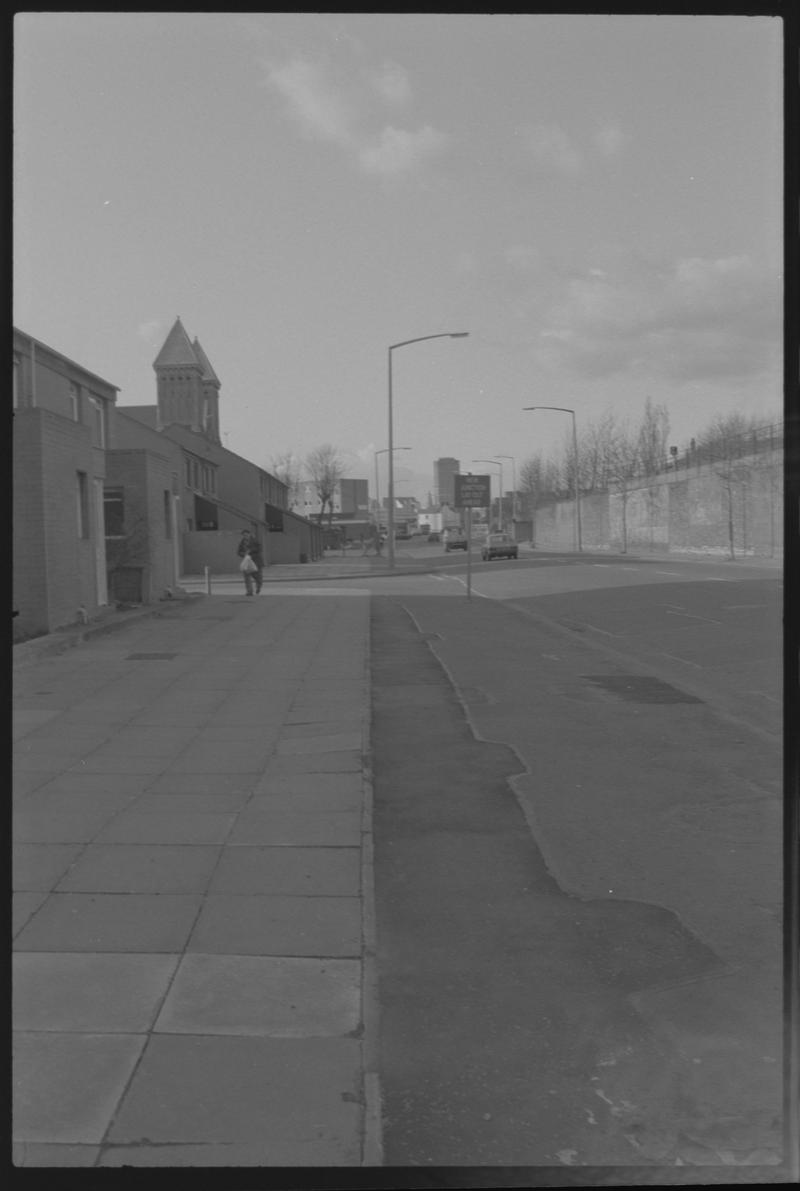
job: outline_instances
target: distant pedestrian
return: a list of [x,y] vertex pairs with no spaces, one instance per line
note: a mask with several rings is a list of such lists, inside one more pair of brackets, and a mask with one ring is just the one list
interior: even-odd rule
[[[241,560],[240,566],[245,583],[246,595],[251,596],[260,592],[263,580],[263,557],[258,539],[247,529],[243,529],[237,552]],[[247,557],[252,564],[252,570],[244,563]]]

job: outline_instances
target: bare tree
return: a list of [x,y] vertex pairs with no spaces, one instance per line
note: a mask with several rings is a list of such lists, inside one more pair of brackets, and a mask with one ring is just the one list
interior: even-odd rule
[[644,473],[651,476],[663,470],[667,456],[670,425],[669,415],[666,407],[663,403],[655,405],[648,395],[638,434],[638,446],[641,466]]
[[611,428],[605,447],[604,463],[608,479],[616,485],[622,500],[622,553],[627,553],[627,505],[630,483],[641,467],[640,448],[640,438],[632,433],[626,422]]
[[305,460],[306,468],[312,479],[316,488],[321,507],[318,518],[321,526],[327,504],[329,510],[328,525],[330,530],[332,525],[333,511],[333,499],[336,487],[346,473],[347,465],[344,458],[337,448],[330,444],[323,444],[309,453]]
[[734,492],[745,482],[747,469],[741,460],[748,451],[751,434],[756,424],[754,419],[746,417],[739,412],[726,415],[717,415],[709,424],[700,439],[700,448],[706,458],[712,462],[714,471],[722,483],[727,505],[729,551],[731,560],[735,558],[734,509]]
[[604,491],[608,488],[609,476],[608,467],[609,453],[614,441],[617,430],[614,415],[608,408],[597,422],[589,422],[581,431],[579,437],[580,477],[580,487],[585,492]]
[[272,456],[269,471],[282,483],[286,486],[288,501],[290,508],[298,502],[300,493],[301,475],[301,461],[292,451],[288,451]]

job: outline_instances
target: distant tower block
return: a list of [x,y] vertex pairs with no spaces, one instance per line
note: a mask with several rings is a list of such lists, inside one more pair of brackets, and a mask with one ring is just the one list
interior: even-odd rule
[[460,461],[451,457],[438,458],[434,463],[434,481],[435,497],[438,503],[453,506],[455,501],[455,475],[460,472]]

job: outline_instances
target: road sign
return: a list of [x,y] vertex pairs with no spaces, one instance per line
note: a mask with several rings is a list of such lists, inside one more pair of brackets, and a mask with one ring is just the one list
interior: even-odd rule
[[456,474],[454,478],[455,484],[455,508],[489,507],[491,502],[490,491],[491,475]]

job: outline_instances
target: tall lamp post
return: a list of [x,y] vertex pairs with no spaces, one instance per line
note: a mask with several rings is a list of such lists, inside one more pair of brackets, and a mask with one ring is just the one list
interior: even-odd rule
[[[515,457],[508,455],[502,455],[498,454],[497,459],[507,459],[511,461],[512,471],[512,485],[513,489],[512,496],[512,522],[516,523],[517,517],[517,497],[516,482]],[[501,494],[501,504],[502,502],[502,492]]]
[[[384,448],[374,451],[375,481],[376,511],[376,520],[380,525],[380,505],[378,473],[378,455],[382,453],[387,453],[390,448]],[[402,446],[404,447],[393,447],[392,451],[409,450],[413,448]]]
[[441,338],[459,338],[468,336],[468,332],[441,333],[415,338],[389,345],[388,350],[388,452],[389,459],[388,478],[388,511],[387,526],[389,550],[388,555],[389,568],[393,568],[395,564],[394,519],[394,480],[393,457],[393,401],[392,378],[392,352],[397,349],[408,345],[424,341]]
[[563,407],[535,406],[533,407],[523,407],[524,410],[553,410],[570,413],[572,420],[572,426],[574,461],[574,483],[575,505],[575,535],[577,552],[582,552],[580,499],[578,477],[578,458],[576,420],[574,410]]
[[[500,489],[499,510],[499,531],[503,532],[503,471],[502,464],[496,460],[492,459],[474,459],[471,461],[493,465],[499,468]],[[490,503],[489,514],[489,524],[486,532],[490,532],[491,514],[491,505]]]

